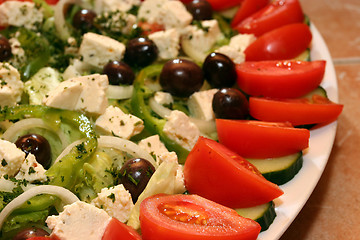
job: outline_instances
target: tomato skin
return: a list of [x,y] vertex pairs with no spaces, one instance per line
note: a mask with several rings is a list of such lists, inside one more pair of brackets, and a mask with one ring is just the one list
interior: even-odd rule
[[286,121],[292,123],[294,126],[301,125],[311,124],[328,123],[336,120],[342,111],[344,105],[333,103],[330,101],[319,100],[315,99],[312,103],[304,99],[288,100],[282,100],[262,98],[250,97],[249,102],[250,114],[255,118],[264,121],[273,121],[284,122]]
[[142,34],[146,36],[147,36],[158,31],[164,30],[165,29],[164,26],[156,23],[149,23],[144,21],[140,21],[138,24],[139,27],[143,30]]
[[211,5],[213,10],[218,11],[224,10],[229,8],[237,6],[245,0],[224,0],[207,0],[210,4]]
[[102,240],[115,240],[119,239],[126,240],[140,240],[142,239],[140,235],[132,228],[121,222],[115,218],[112,218],[106,228],[104,234],[102,238]]
[[[260,232],[260,228],[259,224],[252,220],[240,216],[234,210],[221,205],[196,195],[170,195],[160,194],[144,199],[140,206],[140,219],[142,234],[144,240],[237,240],[255,240]],[[182,221],[182,216],[186,219]]]
[[270,31],[264,34],[258,38],[244,50],[246,62],[247,61],[278,60],[282,60],[295,58],[307,49],[312,39],[312,35],[310,29],[306,24],[300,23],[295,23],[283,26]]
[[310,132],[308,129],[295,128],[289,123],[262,122],[258,121],[216,119],[216,125],[218,133],[219,142],[223,144],[243,157],[248,158],[263,158],[280,157],[296,153],[307,148],[309,144]]
[[231,27],[233,27],[233,28],[240,24],[242,21],[248,17],[266,6],[269,2],[269,0],[244,0],[240,7],[233,18],[231,22]]
[[225,146],[213,140],[202,137],[200,137],[192,150],[187,157],[184,167],[184,176],[186,189],[191,193],[196,194],[231,208],[241,208],[250,207],[269,202],[283,194],[282,190],[276,185],[266,180],[254,166],[237,154]]
[[253,96],[260,96],[276,98],[295,98],[303,96],[313,90],[317,88],[322,81],[325,71],[326,61],[322,60],[309,62],[305,61],[286,60],[280,61],[273,61],[244,62],[236,65],[236,69],[238,77],[237,82],[240,88],[246,93]]
[[285,25],[295,23],[299,23],[303,22],[304,18],[304,14],[302,10],[301,6],[298,0],[276,0],[260,10],[254,13],[239,23],[239,24],[233,27],[241,33],[251,33],[258,37],[269,31]]
[[48,237],[32,237],[30,238],[26,239],[28,240],[58,240],[56,238]]

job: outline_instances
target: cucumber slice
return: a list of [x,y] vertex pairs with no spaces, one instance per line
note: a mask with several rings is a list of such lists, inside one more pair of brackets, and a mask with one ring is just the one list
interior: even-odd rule
[[302,152],[297,153],[283,157],[276,158],[262,159],[246,159],[251,163],[261,172],[266,179],[274,183],[279,185],[287,183],[289,181],[298,173],[302,166],[303,162]]
[[328,98],[327,93],[325,89],[322,87],[320,86],[318,87],[314,90],[302,97],[305,98],[306,98],[310,100],[311,102],[312,100],[312,96],[317,95],[319,95],[323,97]]
[[261,227],[261,231],[263,231],[267,230],[272,223],[276,216],[275,207],[274,208],[274,203],[272,201],[267,203],[253,207],[247,208],[243,208],[235,209],[236,212],[243,217],[249,218],[259,223]]

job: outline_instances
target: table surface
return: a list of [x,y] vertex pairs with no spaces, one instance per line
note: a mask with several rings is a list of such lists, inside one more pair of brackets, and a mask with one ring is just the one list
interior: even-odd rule
[[340,103],[344,104],[344,109],[338,120],[337,134],[332,152],[324,172],[317,186],[306,204],[295,220],[284,234],[280,240],[336,240],[340,239],[355,240],[360,240],[360,180],[360,124],[358,124],[360,116],[360,0],[300,0],[304,11],[316,26],[327,44],[334,62],[338,82]]

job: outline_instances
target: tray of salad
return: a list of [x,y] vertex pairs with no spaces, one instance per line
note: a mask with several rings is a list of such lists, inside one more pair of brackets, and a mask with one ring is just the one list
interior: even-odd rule
[[330,54],[319,32],[303,12],[298,0],[247,0],[233,1],[203,0],[60,0],[0,1],[0,176],[0,239],[60,239],[87,239],[102,240],[123,239],[250,239],[275,240],[281,237],[308,199],[322,174],[330,155],[336,132],[336,120],[344,107],[338,103],[336,75]]

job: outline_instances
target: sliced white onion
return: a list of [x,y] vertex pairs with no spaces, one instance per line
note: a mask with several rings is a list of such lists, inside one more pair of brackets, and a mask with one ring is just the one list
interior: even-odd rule
[[64,149],[59,155],[56,159],[54,163],[54,164],[64,157],[66,155],[69,153],[70,153],[71,149],[77,145],[78,145],[85,141],[84,139],[80,139],[82,140],[77,140],[65,147]]
[[127,99],[131,98],[131,97],[133,93],[133,85],[123,86],[121,86],[109,85],[107,90],[106,94],[109,99],[114,99],[118,100]]
[[[189,116],[190,121],[194,123],[202,133],[209,134],[216,132],[216,126],[215,121],[212,120],[208,121],[196,118],[190,117]],[[153,99],[155,98],[150,98],[149,101],[149,105],[152,110],[161,117],[163,118],[167,118],[171,113],[171,110],[158,103]]]
[[117,137],[111,136],[100,136],[98,139],[98,148],[112,148],[120,150],[129,154],[133,156],[143,158],[147,160],[156,168],[157,168],[157,164],[151,155],[145,150],[141,148],[135,143],[128,140]]
[[11,201],[0,213],[0,228],[1,230],[3,224],[6,219],[14,210],[18,208],[27,201],[33,197],[42,194],[47,194],[54,195],[60,198],[63,204],[66,205],[70,204],[74,202],[79,201],[78,197],[70,191],[69,190],[62,187],[50,185],[43,185],[39,186],[33,187],[23,193]]
[[62,144],[62,147],[65,148],[69,143],[65,135],[62,131],[58,130],[59,131],[55,131],[41,119],[39,118],[30,118],[26,119],[23,119],[17,122],[12,125],[6,130],[2,136],[2,138],[8,141],[13,141],[16,136],[19,132],[28,130],[34,128],[42,128],[51,131],[55,132],[58,136]]

